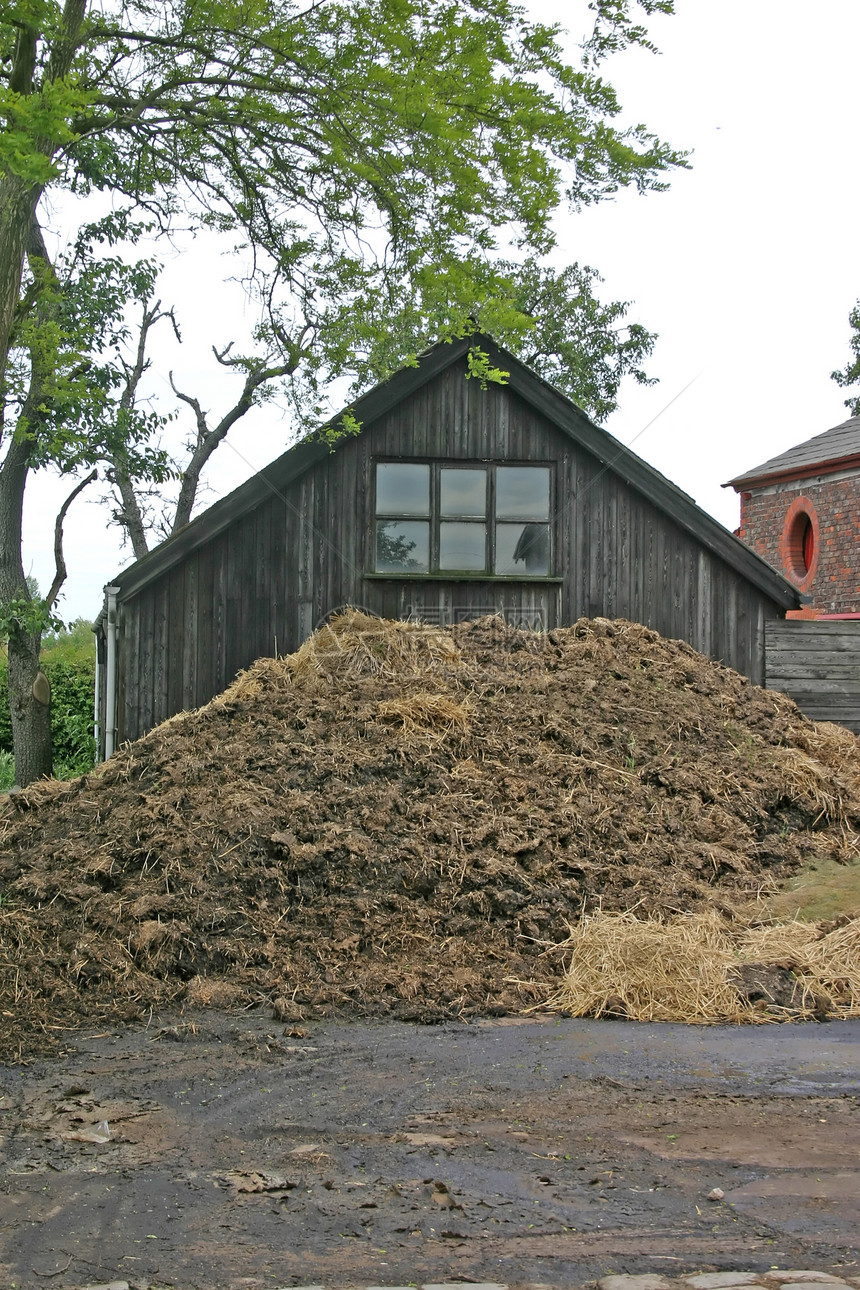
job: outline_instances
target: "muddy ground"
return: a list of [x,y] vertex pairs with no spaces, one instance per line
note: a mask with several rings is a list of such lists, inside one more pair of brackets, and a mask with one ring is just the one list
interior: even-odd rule
[[[73,1034],[65,1057],[1,1068],[0,1286],[73,1288],[120,1278],[134,1285],[206,1290],[317,1284],[341,1286],[453,1280],[575,1286],[611,1272],[810,1267],[855,1271],[860,1255],[860,1116],[856,1099],[860,1022],[756,1028],[692,1028],[552,1018],[508,1018],[422,1027],[394,1021],[320,1022],[285,1026],[259,1014],[204,1011],[135,1028]],[[706,1199],[715,1186],[726,1193],[723,1202]]]

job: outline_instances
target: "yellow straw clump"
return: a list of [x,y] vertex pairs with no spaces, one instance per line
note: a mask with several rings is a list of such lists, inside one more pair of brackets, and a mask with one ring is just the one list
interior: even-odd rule
[[[733,923],[715,911],[662,918],[639,919],[632,913],[600,913],[585,917],[561,948],[571,953],[563,984],[550,1005],[576,1016],[622,1015],[634,1020],[700,1023],[772,1021],[790,1016],[802,1019],[827,1015],[846,1017],[860,1016],[860,917],[834,928],[797,921],[761,927]],[[743,988],[743,967],[777,968],[794,979],[790,1002],[781,1004],[749,999]]]

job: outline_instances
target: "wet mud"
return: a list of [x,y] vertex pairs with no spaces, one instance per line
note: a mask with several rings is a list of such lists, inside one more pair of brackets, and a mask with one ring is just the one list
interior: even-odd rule
[[572,1286],[615,1272],[817,1267],[852,1272],[860,1256],[860,1117],[856,1098],[860,1024],[853,1022],[766,1028],[695,1028],[549,1018],[509,1018],[423,1027],[393,1021],[278,1023],[260,1014],[209,1011],[151,1019],[146,1027],[74,1035],[65,1056],[0,1070],[0,1285],[63,1289],[122,1279],[134,1286],[208,1290],[299,1285],[360,1286],[458,1280]]

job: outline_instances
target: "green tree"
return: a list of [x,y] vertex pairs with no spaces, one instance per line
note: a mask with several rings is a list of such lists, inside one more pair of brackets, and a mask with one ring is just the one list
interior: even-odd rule
[[[847,389],[853,386],[860,386],[860,299],[849,314],[849,324],[853,332],[849,340],[849,344],[852,358],[844,369],[832,372],[831,376],[840,386]],[[852,416],[860,416],[860,394],[854,394],[845,400],[845,405],[850,411]]]
[[608,417],[618,408],[618,393],[622,380],[629,375],[639,384],[652,384],[642,365],[652,351],[657,337],[640,324],[625,321],[629,302],[617,301],[602,304],[595,293],[595,285],[603,280],[594,269],[574,263],[558,273],[529,259],[520,265],[505,262],[502,266],[512,285],[513,298],[517,311],[533,324],[527,331],[515,325],[510,335],[503,331],[497,333],[497,339],[600,422]]
[[[514,331],[520,310],[493,263],[505,244],[537,256],[552,248],[552,217],[562,202],[581,207],[631,184],[641,191],[664,186],[666,171],[683,159],[642,127],[620,128],[617,98],[599,70],[606,53],[648,39],[633,17],[637,0],[593,0],[596,26],[578,67],[565,63],[553,28],[531,24],[511,0],[54,0],[6,0],[0,16],[0,431],[0,604],[9,629],[9,687],[19,784],[50,771],[50,725],[39,701],[39,638],[53,601],[34,602],[26,591],[21,556],[21,505],[29,472],[49,465],[72,475],[105,458],[107,433],[118,461],[141,450],[129,473],[138,479],[167,470],[164,458],[150,452],[135,406],[120,404],[129,376],[114,347],[127,341],[125,303],[151,308],[151,266],[116,253],[120,239],[136,240],[143,221],[161,232],[208,225],[250,248],[250,283],[264,305],[257,342],[297,379],[292,387],[303,406],[332,372],[380,377],[415,350],[416,338],[459,330],[477,306],[488,329]],[[43,195],[64,189],[66,202],[103,193],[112,215],[72,238],[63,264],[53,258],[43,231]],[[672,0],[639,0],[639,10],[670,12]],[[121,405],[115,420],[102,416],[106,403]],[[89,292],[92,285],[105,293],[99,306]],[[413,321],[411,345],[401,342]]]
[[49,633],[42,642],[41,663],[51,685],[51,724],[54,762],[53,774],[61,778],[82,773],[92,767],[95,755],[94,722],[95,642],[92,625],[88,620],[79,619],[68,627]]
[[108,452],[121,452],[132,472],[163,480],[169,471],[166,456],[149,442],[161,418],[143,407],[114,410],[114,394],[126,378],[122,352],[131,335],[123,317],[128,303],[149,298],[157,267],[151,259],[131,263],[115,252],[119,242],[133,245],[144,230],[121,212],[81,226],[71,244],[54,261],[49,257],[42,232],[33,216],[21,278],[18,304],[2,366],[0,440],[4,453],[0,467],[0,634],[7,638],[9,704],[16,763],[16,782],[23,785],[52,770],[50,682],[38,659],[43,631],[58,624],[53,611],[66,576],[62,536],[66,513],[80,492],[97,477],[95,468],[74,485],[54,522],[55,577],[44,598],[34,593],[23,574],[21,531],[24,492],[29,472],[49,466],[70,477],[81,473]]

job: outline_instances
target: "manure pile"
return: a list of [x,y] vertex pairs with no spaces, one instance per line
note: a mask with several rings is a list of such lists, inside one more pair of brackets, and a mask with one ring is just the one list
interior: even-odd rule
[[860,814],[860,743],[845,730],[805,720],[792,703],[646,628],[621,621],[585,620],[542,636],[487,618],[446,630],[349,614],[334,619],[290,658],[259,661],[205,708],[174,717],[78,781],[37,785],[10,797],[0,824],[0,1040],[7,1055],[62,1037],[67,1028],[130,1019],[183,1001],[195,1006],[271,1001],[276,1016],[293,1023],[312,1016],[386,1016],[423,1021],[523,1011],[558,992],[563,956],[554,949],[586,914],[633,910],[643,919],[711,909],[727,915],[810,860],[851,856]]

